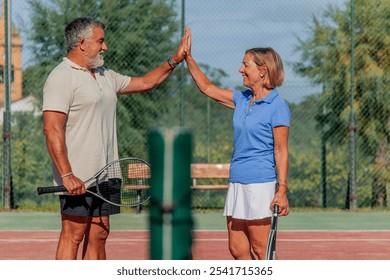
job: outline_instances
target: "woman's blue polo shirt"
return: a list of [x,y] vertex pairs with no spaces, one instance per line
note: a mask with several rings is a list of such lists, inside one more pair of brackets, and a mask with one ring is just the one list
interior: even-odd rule
[[236,90],[233,95],[233,100],[235,104],[235,108],[233,117],[234,137],[234,149],[231,162],[230,171],[230,182],[236,182],[245,184],[270,182],[276,179],[276,174],[274,152],[274,141],[272,129],[277,126],[290,126],[290,111],[288,105],[279,95],[277,89],[274,89],[265,97],[256,101],[248,108],[253,94],[252,90],[240,91]]

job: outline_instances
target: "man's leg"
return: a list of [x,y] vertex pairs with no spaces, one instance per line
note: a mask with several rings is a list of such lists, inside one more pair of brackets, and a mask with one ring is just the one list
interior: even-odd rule
[[77,216],[73,216],[65,214],[61,214],[62,224],[62,228],[58,244],[56,255],[56,260],[73,260],[77,259],[77,253],[79,246],[83,239],[87,228],[87,222],[89,217]]
[[85,237],[83,249],[83,259],[90,260],[106,260],[106,252],[105,247],[106,243],[109,233],[109,216],[96,216],[94,217],[89,217],[88,228]]

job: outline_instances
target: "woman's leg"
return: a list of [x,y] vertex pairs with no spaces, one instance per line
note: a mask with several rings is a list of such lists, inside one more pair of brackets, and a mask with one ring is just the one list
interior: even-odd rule
[[249,236],[250,243],[252,247],[252,250],[259,260],[265,260],[268,238],[270,230],[271,219],[270,217],[268,218],[247,221]]
[[251,252],[251,245],[249,239],[249,234],[247,226],[247,221],[239,219],[234,219],[230,216],[227,216],[228,237],[229,239],[229,250],[232,256],[237,260],[249,260],[253,259]]

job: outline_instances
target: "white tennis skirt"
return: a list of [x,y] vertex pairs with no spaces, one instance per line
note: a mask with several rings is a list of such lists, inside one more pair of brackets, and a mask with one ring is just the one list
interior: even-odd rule
[[229,187],[227,193],[223,216],[231,216],[236,219],[252,220],[261,219],[272,216],[272,210],[269,208],[274,197],[276,188],[276,181],[271,182],[251,184],[229,183]]

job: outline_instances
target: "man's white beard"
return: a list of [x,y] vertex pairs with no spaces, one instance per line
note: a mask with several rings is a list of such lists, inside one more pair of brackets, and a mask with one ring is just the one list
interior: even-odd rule
[[90,63],[89,68],[93,69],[103,66],[104,64],[103,52],[100,53],[89,63],[89,65]]

